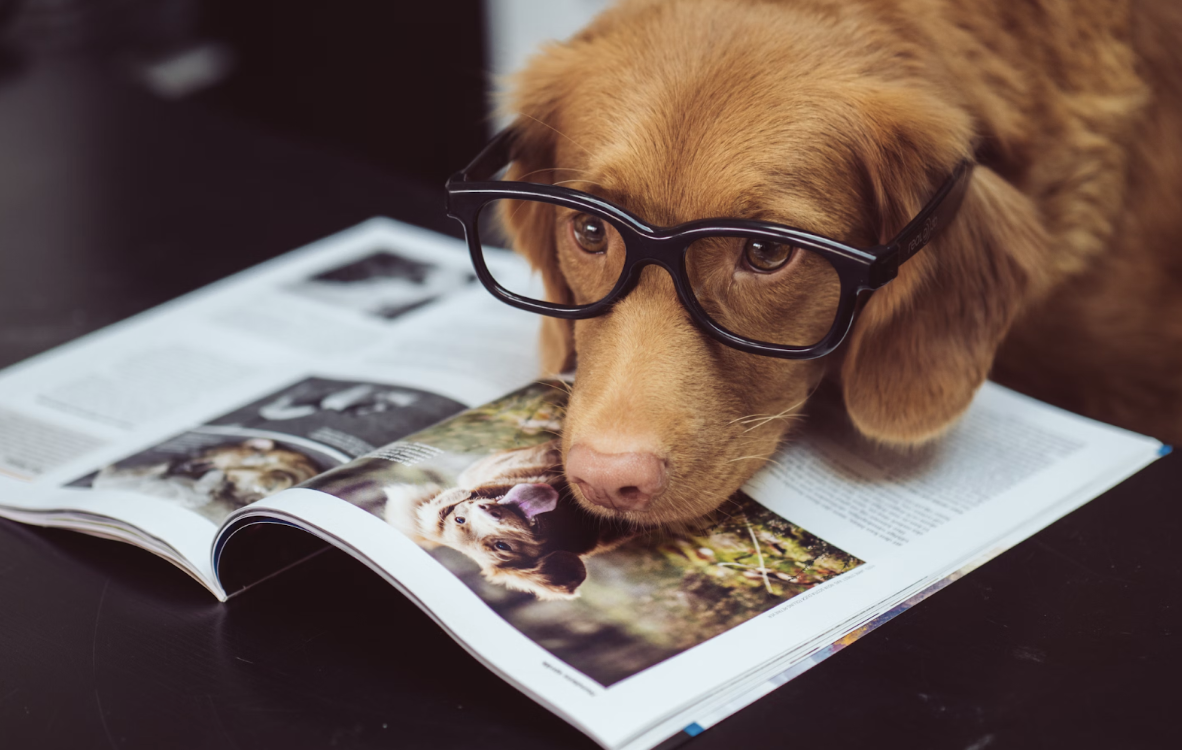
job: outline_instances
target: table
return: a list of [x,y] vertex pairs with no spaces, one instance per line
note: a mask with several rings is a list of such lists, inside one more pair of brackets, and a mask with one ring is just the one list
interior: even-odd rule
[[[592,748],[593,743],[482,667],[395,590],[343,553],[329,552],[223,606],[169,563],[127,545],[0,521],[0,748]],[[889,747],[1175,747],[1176,675],[1182,671],[1182,565],[1176,538],[1182,528],[1182,459],[1176,452],[691,742],[689,748],[780,747],[840,748]],[[188,104],[160,102],[103,70],[62,63],[0,73],[0,366],[10,364],[379,213],[448,232],[441,190],[418,186],[360,163],[285,141]]]

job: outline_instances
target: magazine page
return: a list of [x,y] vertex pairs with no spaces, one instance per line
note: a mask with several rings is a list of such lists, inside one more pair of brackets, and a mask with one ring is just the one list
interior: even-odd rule
[[756,701],[952,583],[958,580],[1006,550],[1024,540],[1054,521],[1120,482],[1130,472],[1122,472],[1118,475],[1083,488],[1012,531],[993,546],[966,564],[945,575],[938,574],[880,603],[856,620],[818,638],[754,675],[732,689],[706,699],[633,740],[625,747],[646,749],[657,746],[663,750],[671,750]]
[[[232,510],[278,492],[464,409],[515,388],[537,375],[536,318],[494,301],[474,280],[466,247],[460,241],[379,218],[0,372],[0,514],[26,522],[69,527],[140,544],[175,560],[217,592],[207,560],[217,527]],[[503,272],[529,274],[524,262],[506,252]]]
[[439,424],[310,480],[295,490],[236,512],[218,546],[232,546],[235,532],[262,516],[288,520],[342,546],[406,592],[484,663],[607,747],[651,747],[764,691],[843,635],[856,631],[970,563],[1036,530],[1154,459],[1160,443],[1058,411],[988,383],[964,420],[937,444],[920,451],[890,452],[860,440],[838,413],[819,413],[710,525],[675,532],[634,529],[597,519],[575,504],[562,477],[557,443],[567,392],[562,382],[542,382]]
[[[843,544],[871,556],[861,532],[875,525],[883,538],[892,536],[888,520],[907,507],[916,517],[960,504],[998,503],[978,516],[986,526],[941,538],[939,530],[918,531],[924,542],[896,529],[891,546],[915,545],[915,549],[893,560],[888,547],[867,571],[877,568],[899,571],[898,580],[907,580],[903,568],[926,574],[832,629],[771,661],[725,691],[719,691],[625,744],[629,748],[673,748],[745,707],[1102,493],[1172,449],[1155,440],[1083,418],[986,382],[965,421],[941,442],[919,451],[892,451],[860,439],[831,405],[814,410],[813,421],[794,447],[777,455],[775,465],[755,477],[745,490],[767,502],[826,531]],[[838,517],[827,519],[817,508],[832,507]],[[847,508],[833,499],[852,500]]]

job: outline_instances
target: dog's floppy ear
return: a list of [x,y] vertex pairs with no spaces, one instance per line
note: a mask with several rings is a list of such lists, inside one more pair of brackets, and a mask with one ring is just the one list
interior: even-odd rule
[[[527,258],[532,266],[540,273],[548,301],[565,304],[572,303],[572,296],[559,267],[556,256],[554,210],[551,205],[535,202],[500,201],[497,206],[500,222],[513,249]],[[512,164],[505,179],[548,183],[553,182],[553,134],[540,124],[521,117],[514,126],[518,134],[515,141]],[[572,370],[574,366],[573,324],[568,320],[543,316],[541,320],[540,343],[543,375],[556,375]]]
[[578,555],[569,551],[561,550],[550,553],[539,559],[534,567],[526,569],[516,568],[492,568],[485,571],[486,577],[491,581],[515,590],[534,594],[539,600],[568,600],[578,597],[578,587],[586,580],[587,572],[584,562]]
[[[512,126],[515,133],[511,165],[505,179],[549,183],[556,182],[556,140],[559,136],[561,103],[573,98],[578,58],[572,43],[547,45],[529,61],[528,65],[510,79],[510,93],[499,107],[502,114],[514,114],[516,118]],[[498,204],[501,223],[514,250],[526,257],[541,276],[548,301],[571,304],[572,295],[558,266],[555,243],[554,209],[544,204],[503,201]],[[547,376],[573,370],[575,353],[572,321],[543,316],[540,339],[543,371]]]
[[[866,436],[890,444],[917,444],[938,436],[962,414],[989,373],[995,353],[1019,311],[1047,285],[1049,242],[1033,203],[989,168],[976,166],[958,214],[935,240],[900,267],[897,278],[871,296],[859,315],[847,343],[841,378],[846,408],[855,426]],[[877,99],[873,105],[882,130],[871,135],[875,148],[867,148],[866,161],[881,242],[889,240],[920,210],[948,172],[960,158],[970,140],[954,114],[941,117],[938,106],[912,100],[908,103]]]

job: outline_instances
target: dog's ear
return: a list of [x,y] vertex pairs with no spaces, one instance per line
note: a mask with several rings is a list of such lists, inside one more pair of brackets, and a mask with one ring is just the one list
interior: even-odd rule
[[587,572],[585,565],[580,556],[570,551],[561,550],[550,553],[539,559],[534,567],[526,569],[504,568],[495,568],[486,570],[485,575],[490,581],[501,584],[511,589],[531,593],[541,600],[568,600],[578,597],[578,587],[586,580]]
[[[549,183],[556,181],[556,140],[559,136],[562,103],[574,98],[573,88],[578,80],[577,71],[579,60],[575,47],[580,39],[568,43],[547,45],[529,61],[528,65],[509,80],[510,92],[499,105],[500,114],[513,114],[516,118],[512,126],[515,132],[511,165],[505,179]],[[540,274],[548,301],[570,304],[573,297],[558,266],[555,243],[554,209],[546,204],[502,201],[498,204],[501,223],[514,250],[523,255]],[[543,372],[546,376],[573,371],[575,353],[572,321],[543,316],[540,337]]]
[[[548,301],[564,304],[572,303],[572,296],[557,262],[555,240],[554,208],[547,204],[536,202],[500,201],[497,206],[498,219],[513,249],[525,257],[540,274]],[[549,183],[553,181],[553,133],[524,118],[520,118],[514,127],[517,131],[512,163],[505,179]],[[574,368],[573,326],[572,321],[544,316],[541,320],[540,343],[543,374],[547,376],[568,372]]]
[[[1019,311],[1045,288],[1049,265],[1049,242],[1033,202],[987,167],[976,166],[957,216],[933,242],[901,266],[897,278],[871,296],[861,311],[848,340],[840,375],[846,407],[854,425],[866,436],[890,444],[918,444],[942,434],[965,411],[990,371],[994,355]],[[921,208],[962,155],[970,141],[954,115],[940,120],[939,109],[913,100],[906,103],[878,99],[874,105],[881,130],[871,136],[877,146],[865,155],[880,242],[890,240]]]

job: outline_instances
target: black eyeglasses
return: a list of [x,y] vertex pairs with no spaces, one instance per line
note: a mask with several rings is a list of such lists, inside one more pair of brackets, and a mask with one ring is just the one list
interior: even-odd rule
[[[512,161],[513,129],[498,134],[466,168],[447,181],[448,215],[462,222],[476,273],[486,288],[499,300],[523,310],[566,319],[583,319],[605,314],[636,286],[645,265],[662,266],[671,276],[681,302],[699,326],[718,341],[745,352],[787,359],[815,359],[831,352],[842,342],[852,325],[859,292],[880,288],[895,277],[899,266],[935,238],[956,216],[974,164],[962,161],[926,205],[889,243],[864,250],[809,232],[770,222],[735,219],[704,219],[670,227],[657,227],[596,196],[559,186],[491,179]],[[485,256],[495,247],[501,239],[494,227],[519,211],[554,210],[557,261],[574,297],[572,305],[545,301],[543,293],[521,279],[491,270]]]

